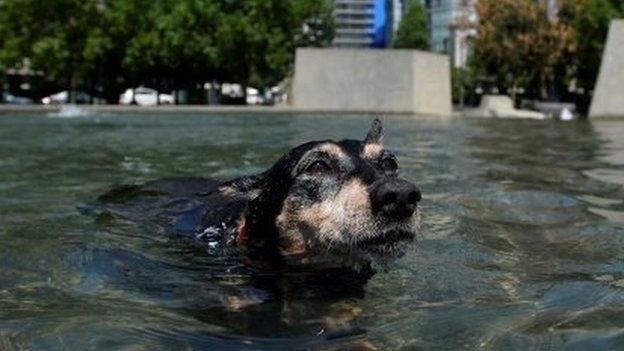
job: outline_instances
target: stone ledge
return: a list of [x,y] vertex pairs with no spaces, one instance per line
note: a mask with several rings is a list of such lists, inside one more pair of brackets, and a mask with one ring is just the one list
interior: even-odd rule
[[624,20],[614,20],[611,23],[599,73],[589,113],[590,118],[611,118],[624,117],[624,49]]

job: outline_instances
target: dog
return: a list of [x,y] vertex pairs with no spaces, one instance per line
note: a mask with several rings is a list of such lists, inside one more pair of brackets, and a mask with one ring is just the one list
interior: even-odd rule
[[421,192],[414,184],[400,177],[397,157],[382,145],[383,131],[381,120],[375,119],[363,140],[327,140],[307,142],[290,150],[268,169],[262,173],[222,182],[201,178],[160,179],[141,185],[128,185],[116,187],[99,197],[100,205],[96,212],[139,222],[166,223],[169,228],[163,231],[191,233],[200,244],[210,247],[234,247],[248,266],[269,270],[351,270],[359,272],[370,272],[371,263],[389,261],[401,254],[403,250],[415,237],[419,229]]
[[405,245],[414,239],[419,227],[421,192],[414,184],[400,177],[397,157],[384,148],[382,143],[383,133],[381,120],[375,118],[364,140],[312,141],[293,148],[264,173],[224,182],[212,191],[204,193],[205,200],[212,205],[202,219],[203,232],[225,227],[221,242],[227,245],[234,245],[244,252],[250,264],[267,268],[309,266],[328,268],[350,267],[361,271],[372,262],[396,257]]
[[[208,249],[227,248],[227,252],[234,251],[254,273],[245,274],[235,283],[241,294],[223,294],[221,304],[225,310],[217,323],[233,330],[256,322],[257,306],[268,301],[281,304],[281,312],[271,324],[275,329],[280,322],[283,328],[305,328],[309,331],[325,331],[328,340],[351,329],[351,322],[359,313],[360,308],[351,304],[352,298],[363,297],[366,283],[375,272],[374,263],[387,262],[399,256],[419,232],[421,191],[414,184],[401,177],[397,157],[383,146],[383,130],[381,120],[375,119],[363,140],[327,140],[307,142],[290,150],[267,170],[261,173],[223,182],[201,178],[156,180],[142,185],[129,185],[117,187],[99,197],[100,205],[89,209],[102,224],[118,218],[144,224],[155,224],[160,229],[148,231],[181,234]],[[313,297],[332,302],[321,309],[308,303]],[[197,311],[197,318],[213,315]],[[226,283],[228,292],[234,283]],[[242,328],[240,333],[248,333],[249,329]]]

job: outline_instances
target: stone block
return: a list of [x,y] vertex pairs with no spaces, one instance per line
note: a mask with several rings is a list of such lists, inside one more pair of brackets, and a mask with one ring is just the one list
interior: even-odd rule
[[412,113],[445,116],[450,116],[452,111],[451,98],[450,64],[448,56],[413,50],[345,49],[323,49],[301,48],[296,51],[296,58],[292,100],[294,108],[304,110],[342,112]]

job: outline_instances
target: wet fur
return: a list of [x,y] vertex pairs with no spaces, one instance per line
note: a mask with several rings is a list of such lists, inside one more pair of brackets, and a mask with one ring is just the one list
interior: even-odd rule
[[[269,292],[270,299],[281,300],[283,309],[273,322],[296,326],[310,322],[315,333],[325,331],[329,341],[330,332],[349,330],[350,323],[361,310],[354,299],[364,296],[364,285],[374,272],[370,264],[373,260],[393,258],[417,234],[420,211],[401,221],[389,221],[374,215],[371,200],[371,189],[381,181],[400,178],[398,173],[385,174],[379,170],[379,159],[390,155],[383,147],[381,122],[375,121],[364,140],[322,141],[310,142],[296,147],[287,153],[265,172],[220,183],[205,179],[161,179],[141,185],[132,185],[117,187],[99,197],[101,204],[95,214],[105,219],[118,216],[142,222],[163,224],[172,228],[171,232],[179,234],[181,213],[196,213],[200,220],[192,220],[194,239],[207,246],[216,243],[229,247],[236,247],[251,268],[263,268],[262,273],[245,276],[243,280],[257,291]],[[225,311],[218,323],[236,331],[241,325],[258,323],[254,305],[266,302],[267,296],[251,294],[229,295],[223,301]],[[337,161],[337,174],[320,176],[305,173],[306,168],[315,158],[323,156]],[[307,302],[317,296],[337,302],[321,311]],[[396,239],[392,233],[406,233],[413,235]],[[357,344],[353,349],[365,349],[364,344]],[[196,318],[205,318],[204,314],[198,311]]]
[[[203,218],[203,227],[210,227],[223,222],[229,229],[226,241],[240,247],[253,262],[259,262],[264,266],[279,266],[316,265],[322,267],[343,267],[359,269],[376,259],[384,259],[396,256],[405,243],[410,241],[418,230],[419,210],[408,219],[391,223],[373,214],[370,196],[371,186],[384,179],[398,177],[397,174],[382,174],[377,167],[379,159],[388,155],[381,143],[382,134],[381,123],[376,119],[364,140],[320,141],[306,143],[291,150],[266,172],[225,182],[215,191],[205,194],[211,203],[231,204],[238,216],[224,216],[211,210]],[[321,159],[333,164],[335,174],[322,175],[306,174],[305,169],[315,160]],[[375,238],[387,235],[389,239],[393,239],[389,232],[410,233],[402,240],[375,243]],[[373,245],[362,245],[370,241]]]

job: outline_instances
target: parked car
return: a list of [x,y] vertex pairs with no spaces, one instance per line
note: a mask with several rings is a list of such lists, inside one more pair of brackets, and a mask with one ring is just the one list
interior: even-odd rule
[[222,104],[233,105],[242,105],[247,103],[246,99],[246,95],[245,88],[241,84],[235,83],[229,83],[225,82],[221,84],[221,97],[220,101]]
[[33,99],[26,97],[21,96],[17,96],[7,92],[3,92],[1,96],[0,102],[2,102],[10,104],[17,104],[22,105],[29,104],[33,104]]
[[132,89],[134,88],[127,89],[124,93],[120,95],[119,104],[129,105],[132,104],[136,104],[142,106],[154,106],[160,104],[175,104],[175,100],[173,95],[169,94],[159,93],[154,89],[149,88],[145,87],[139,87]]
[[[70,103],[69,94],[67,90],[66,90],[47,96],[41,99],[42,103],[47,105],[52,104],[61,104]],[[80,91],[74,91],[74,102],[79,104],[90,103],[92,99],[90,95],[84,92]]]
[[265,91],[264,96],[264,100],[263,104],[266,105],[274,105],[282,103],[286,101],[287,100],[287,96],[282,87],[278,85],[279,86],[274,86]]
[[247,87],[246,90],[246,103],[249,105],[260,105],[264,103],[264,99],[262,95],[260,94],[259,90],[251,87]]

